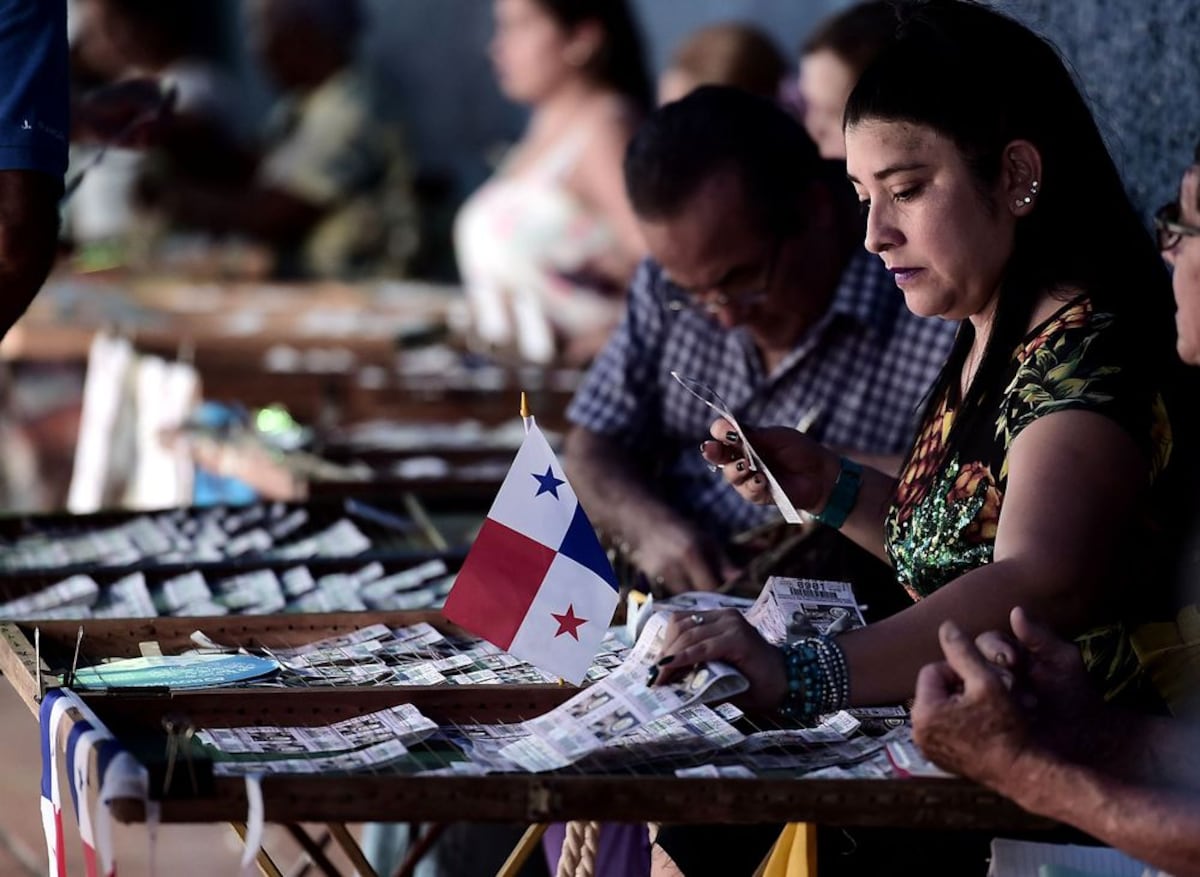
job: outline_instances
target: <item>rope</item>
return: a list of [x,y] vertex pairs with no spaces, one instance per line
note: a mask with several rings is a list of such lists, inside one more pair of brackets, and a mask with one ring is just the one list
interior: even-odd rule
[[584,843],[585,824],[578,821],[572,821],[567,823],[564,839],[556,873],[556,877],[575,877],[580,860]]
[[583,842],[583,847],[575,877],[593,877],[598,856],[598,842],[601,824],[595,821],[590,821],[585,824]]

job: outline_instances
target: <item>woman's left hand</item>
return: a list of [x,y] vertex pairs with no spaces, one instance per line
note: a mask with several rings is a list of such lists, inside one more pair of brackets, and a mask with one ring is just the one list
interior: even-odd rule
[[698,613],[676,612],[669,624],[655,684],[664,684],[680,677],[695,665],[711,661],[723,661],[736,667],[749,681],[749,689],[735,701],[747,710],[765,711],[777,708],[782,702],[786,692],[786,677],[781,650],[769,643],[735,609]]

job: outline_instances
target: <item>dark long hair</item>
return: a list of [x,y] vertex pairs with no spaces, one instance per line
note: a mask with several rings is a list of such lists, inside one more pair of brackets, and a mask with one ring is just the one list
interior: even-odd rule
[[800,55],[807,55],[823,50],[832,51],[857,74],[861,73],[889,42],[895,30],[896,14],[891,4],[885,0],[871,0],[867,2],[858,3],[822,21],[800,46]]
[[646,110],[652,105],[652,88],[646,65],[641,34],[627,0],[536,0],[537,4],[549,14],[565,29],[572,30],[584,22],[593,21],[598,22],[604,32],[603,44],[589,63],[587,71],[598,82],[612,89],[632,101],[639,109]]
[[[1076,289],[1087,295],[1097,310],[1118,315],[1136,349],[1130,359],[1161,387],[1175,371],[1173,306],[1169,278],[1158,251],[1131,202],[1080,89],[1052,44],[1014,20],[971,0],[925,0],[895,3],[897,22],[895,37],[863,74],[848,100],[844,123],[848,128],[864,120],[901,121],[928,127],[952,140],[964,156],[982,193],[1000,178],[1004,148],[1014,140],[1025,139],[1038,148],[1044,165],[1034,211],[1018,220],[1012,254],[1002,279],[993,326],[978,372],[956,418],[951,448],[967,423],[1003,393],[1003,375],[1018,344],[1027,332],[1037,300],[1044,292],[1064,297]],[[929,400],[932,406],[959,375],[975,334],[967,321]]]

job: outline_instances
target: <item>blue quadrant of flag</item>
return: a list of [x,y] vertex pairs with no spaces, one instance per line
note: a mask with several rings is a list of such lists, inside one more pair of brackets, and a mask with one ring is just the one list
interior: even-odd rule
[[617,591],[618,587],[612,567],[604,550],[597,539],[595,532],[582,507],[577,505],[571,522],[562,543],[559,548],[559,553],[573,560],[577,563],[593,572]]

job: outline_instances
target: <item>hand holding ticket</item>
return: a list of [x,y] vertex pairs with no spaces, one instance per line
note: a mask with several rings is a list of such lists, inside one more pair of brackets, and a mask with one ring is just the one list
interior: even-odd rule
[[795,524],[801,524],[804,520],[775,476],[749,441],[744,430],[728,406],[712,388],[672,371],[671,376],[693,395],[730,424],[744,455],[745,463],[749,473],[755,473],[763,478],[772,500],[786,521]]

